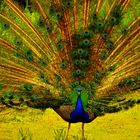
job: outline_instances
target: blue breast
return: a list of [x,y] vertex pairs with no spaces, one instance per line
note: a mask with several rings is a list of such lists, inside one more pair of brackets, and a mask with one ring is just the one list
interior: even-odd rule
[[89,117],[88,113],[84,111],[81,98],[79,97],[78,97],[75,109],[72,113],[71,111],[70,117],[72,122],[80,122],[78,121],[84,122],[88,122],[89,121]]

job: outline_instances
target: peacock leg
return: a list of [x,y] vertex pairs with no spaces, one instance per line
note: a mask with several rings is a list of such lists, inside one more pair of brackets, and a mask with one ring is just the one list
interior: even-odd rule
[[82,123],[82,140],[84,140],[84,123]]
[[66,138],[66,140],[68,140],[68,136],[71,123],[69,121],[68,128]]

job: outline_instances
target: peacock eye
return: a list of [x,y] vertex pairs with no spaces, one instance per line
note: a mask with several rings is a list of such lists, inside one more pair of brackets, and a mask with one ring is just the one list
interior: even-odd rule
[[56,46],[57,49],[60,50],[63,48],[64,44],[64,43],[61,39]]
[[126,35],[128,32],[125,28],[124,30],[123,28],[122,33]]
[[73,8],[73,5],[74,1],[72,0],[62,0],[65,8],[67,10],[71,8],[72,6]]
[[57,18],[60,18],[62,16],[59,14],[57,14]]
[[106,59],[106,56],[104,55],[101,56],[102,59]]
[[57,20],[61,20],[62,18],[62,14],[61,13],[57,13],[56,16]]
[[51,28],[49,27],[46,28],[48,33],[49,32],[51,31]]
[[131,85],[132,87],[136,87],[138,85],[134,82],[132,82]]
[[20,54],[19,53],[15,53],[15,56],[20,57]]
[[111,17],[111,21],[114,21],[116,19],[112,18]]
[[83,50],[82,49],[78,49],[78,53],[79,55],[83,55]]
[[102,36],[103,39],[107,40],[109,37],[110,36],[106,33],[105,32]]
[[84,60],[82,60],[81,63],[83,65],[87,62]]
[[126,32],[128,30],[124,29],[123,32]]
[[78,75],[80,74],[80,70],[78,70],[76,71]]
[[88,31],[84,31],[84,38],[90,38],[91,37],[91,33]]
[[40,63],[42,66],[46,66],[46,62],[45,61],[41,59],[40,62]]
[[67,66],[66,62],[62,62],[60,66],[62,69],[65,69]]
[[94,17],[97,17],[97,14],[94,14]]
[[60,50],[62,47],[61,43],[60,45],[59,43],[57,46],[57,50],[58,48]]
[[97,14],[93,14],[93,19],[97,19]]
[[82,42],[81,47],[84,47],[82,48],[86,47],[90,47],[91,46],[91,42],[87,39],[84,39]]
[[60,44],[58,44],[58,48],[61,48],[63,46]]
[[85,42],[84,40],[84,44],[88,44],[88,43],[87,39]]
[[21,42],[17,42],[17,45],[21,44],[19,43]]
[[131,84],[132,83],[132,79],[130,78],[126,78],[125,80],[124,78],[124,83],[127,84]]
[[90,33],[87,31],[84,32],[85,36],[86,35]]
[[113,70],[112,67],[108,70],[112,71]]
[[40,20],[39,23],[40,26],[43,26],[44,24],[44,20]]
[[4,29],[7,29],[11,26],[7,23],[3,25]]
[[89,42],[88,40],[84,40],[84,42],[82,42],[86,45],[90,43]]
[[45,78],[45,74],[41,72],[39,75],[39,78],[44,79]]
[[49,83],[48,79],[45,79],[45,83]]
[[67,1],[69,2],[66,2],[66,6],[69,7],[70,7],[71,3],[72,2]]
[[102,50],[101,55],[101,59],[104,60],[107,58],[107,51],[106,50]]
[[115,17],[111,17],[110,21],[110,25],[113,25],[117,24],[117,21]]
[[101,23],[99,23],[98,26],[101,27],[104,25]]
[[30,59],[32,59],[32,57],[30,56],[27,57]]
[[99,78],[99,73],[95,73],[95,78]]
[[47,27],[47,30],[50,30],[50,27]]
[[42,63],[43,64],[45,64],[44,60]]
[[42,80],[44,78],[46,77],[43,75],[41,75]]
[[62,79],[61,76],[57,75],[56,76],[56,80],[59,81]]
[[27,56],[27,60],[29,61],[33,61],[33,56],[29,55],[31,56]]
[[80,60],[75,60],[74,63],[77,67],[80,63],[79,62],[79,61]]
[[97,23],[95,28],[99,30],[99,31],[103,31],[104,27],[104,24],[99,22],[100,23]]
[[3,93],[3,98],[6,99],[6,98],[9,99],[13,99],[13,92],[9,91],[7,91]]
[[77,51],[73,51],[72,54],[73,57],[76,57],[77,55]]
[[16,43],[17,47],[18,46],[22,44],[22,42],[18,41]]

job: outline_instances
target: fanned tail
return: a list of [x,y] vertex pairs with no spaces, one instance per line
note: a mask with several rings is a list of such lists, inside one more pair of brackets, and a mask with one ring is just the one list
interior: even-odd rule
[[5,0],[0,7],[0,49],[0,92],[1,102],[8,105],[16,104],[16,101],[28,104],[29,106],[40,107],[47,107],[60,106],[64,104],[69,104],[71,105],[76,101],[77,97],[73,92],[77,91],[77,87],[82,87],[84,109],[90,107],[98,114],[122,110],[119,108],[126,108],[140,102],[139,98],[140,86],[140,35],[140,2],[136,0],[135,1],[125,0],[79,0],[54,0],[44,1],[38,0],[26,2],[23,7],[19,6],[19,2],[10,0]]

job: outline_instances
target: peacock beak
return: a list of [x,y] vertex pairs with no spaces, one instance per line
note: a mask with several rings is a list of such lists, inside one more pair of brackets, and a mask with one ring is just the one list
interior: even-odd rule
[[82,95],[81,94],[81,92],[78,92],[78,96]]

